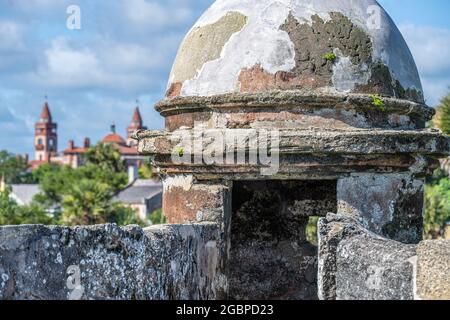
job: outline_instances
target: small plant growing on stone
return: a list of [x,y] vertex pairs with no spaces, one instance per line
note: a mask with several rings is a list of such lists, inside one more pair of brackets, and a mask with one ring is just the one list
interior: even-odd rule
[[183,157],[184,155],[184,149],[180,147],[176,147],[174,150],[174,154],[177,154],[179,157]]
[[377,95],[371,95],[372,105],[378,108],[382,111],[384,111],[386,110],[384,101]]
[[332,52],[328,53],[324,55],[324,59],[328,60],[326,61],[334,62],[337,58],[336,54]]

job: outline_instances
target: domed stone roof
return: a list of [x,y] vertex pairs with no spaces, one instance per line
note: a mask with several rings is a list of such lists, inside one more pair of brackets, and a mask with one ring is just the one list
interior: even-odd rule
[[210,96],[233,93],[254,93],[278,90],[292,90],[309,89],[319,92],[360,93],[375,94],[423,102],[422,86],[414,60],[401,34],[391,19],[375,0],[217,0],[200,18],[185,38],[180,48],[171,73],[166,97]]

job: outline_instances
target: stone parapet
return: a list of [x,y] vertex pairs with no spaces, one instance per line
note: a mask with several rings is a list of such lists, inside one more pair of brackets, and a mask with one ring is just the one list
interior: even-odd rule
[[324,300],[403,300],[426,299],[450,299],[450,259],[450,241],[424,241],[417,245],[405,244],[382,237],[369,231],[356,220],[347,216],[330,214],[326,218],[322,218],[319,223],[319,274],[318,279],[319,297]]
[[0,227],[0,299],[52,299],[62,300],[69,299],[136,299],[140,300],[163,299],[214,299],[222,297],[227,287],[226,279],[220,269],[219,256],[220,235],[216,224],[199,224],[195,225],[176,225],[151,227],[144,230],[135,226],[120,228],[115,225],[108,225],[73,228],[36,226]]

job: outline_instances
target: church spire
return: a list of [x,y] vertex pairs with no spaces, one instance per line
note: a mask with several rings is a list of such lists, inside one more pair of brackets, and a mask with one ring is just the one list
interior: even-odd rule
[[143,123],[139,108],[137,105],[134,111],[132,119],[132,123],[136,124],[140,124],[138,125],[142,126],[142,121]]
[[46,122],[51,123],[52,121],[52,117],[49,106],[47,101],[45,101],[44,105],[41,112],[40,119],[41,122]]
[[131,123],[128,127],[127,130],[127,144],[130,146],[134,146],[137,144],[135,140],[132,139],[132,135],[138,130],[140,130],[147,129],[143,126],[143,122],[139,107],[139,100],[136,100],[136,106],[133,113]]

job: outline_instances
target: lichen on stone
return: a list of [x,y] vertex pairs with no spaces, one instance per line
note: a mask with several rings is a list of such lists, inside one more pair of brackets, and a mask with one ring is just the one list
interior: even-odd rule
[[237,12],[229,12],[215,23],[193,29],[187,36],[183,42],[178,53],[172,72],[171,79],[171,83],[175,84],[179,87],[181,83],[187,80],[194,79],[205,63],[219,58],[224,47],[233,35],[243,29],[247,22],[247,17],[241,13]]

